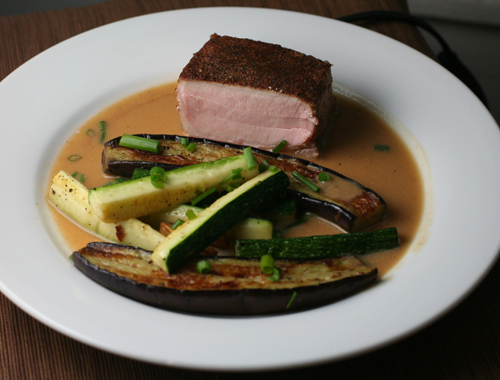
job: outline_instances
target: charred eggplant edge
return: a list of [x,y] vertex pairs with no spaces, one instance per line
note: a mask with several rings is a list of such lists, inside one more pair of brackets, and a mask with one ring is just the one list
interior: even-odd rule
[[[287,189],[287,194],[297,200],[299,207],[314,213],[335,223],[348,232],[360,231],[372,226],[385,215],[387,207],[385,200],[377,193],[371,189],[348,177],[329,168],[323,167],[305,159],[284,154],[276,153],[257,148],[251,147],[253,152],[262,155],[282,160],[293,160],[298,162],[304,166],[313,168],[317,170],[326,172],[343,179],[354,183],[367,193],[372,194],[375,198],[379,200],[382,209],[379,213],[380,217],[372,223],[367,223],[350,211],[335,203],[315,198],[308,194],[292,189]],[[150,169],[155,166],[159,166],[167,170],[171,170],[179,167],[183,165],[163,163],[157,163],[149,161],[118,161],[108,162],[105,156],[106,152],[103,150],[101,162],[104,171],[112,174],[130,178],[135,168],[139,167],[141,168]],[[246,146],[202,138],[189,137],[189,142],[217,145],[223,148],[241,149]],[[156,140],[171,140],[179,142],[181,138],[186,136],[159,134],[136,134],[135,136]],[[105,147],[114,148],[119,147],[119,143],[121,136],[105,142]],[[140,153],[149,156],[155,156],[155,153],[143,152]]]
[[[377,268],[365,274],[347,278],[315,286],[306,286],[289,289],[280,289],[276,290],[260,289],[197,291],[181,290],[138,283],[131,279],[117,275],[89,262],[80,252],[76,251],[72,256],[75,267],[95,282],[116,293],[141,303],[167,310],[195,314],[208,315],[245,316],[284,313],[315,308],[340,300],[366,287],[377,280],[378,273]],[[92,245],[96,246],[104,244],[116,246],[121,245],[109,243],[90,243],[86,246]],[[134,247],[122,246],[129,249]],[[296,293],[291,303],[289,302]]]

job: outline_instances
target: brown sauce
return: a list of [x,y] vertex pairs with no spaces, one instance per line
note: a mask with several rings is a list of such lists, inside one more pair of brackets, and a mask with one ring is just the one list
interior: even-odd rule
[[[339,112],[335,120],[334,127],[315,162],[341,173],[374,190],[385,199],[388,205],[388,215],[381,224],[375,227],[397,226],[401,239],[401,247],[387,252],[373,254],[366,257],[367,264],[378,268],[381,276],[393,267],[407,250],[419,227],[422,218],[423,202],[423,188],[421,176],[413,156],[397,134],[379,117],[361,105],[342,96],[337,96]],[[61,169],[71,173],[79,172],[85,176],[84,185],[90,188],[107,184],[111,179],[102,174],[100,159],[102,151],[100,121],[106,121],[106,140],[128,133],[175,134],[183,134],[176,108],[177,103],[175,94],[176,82],[150,89],[128,97],[107,108],[89,120],[70,137],[63,147],[52,169],[51,178]],[[72,252],[92,241],[100,240],[93,235],[84,231],[57,212],[53,212],[55,222]],[[323,219],[312,217],[305,223],[291,229],[286,236],[302,236],[340,233],[336,227]],[[80,155],[81,159],[74,161],[67,160],[70,155]],[[375,149],[376,145],[389,146],[389,151]],[[87,135],[90,129],[94,131],[94,136]]]

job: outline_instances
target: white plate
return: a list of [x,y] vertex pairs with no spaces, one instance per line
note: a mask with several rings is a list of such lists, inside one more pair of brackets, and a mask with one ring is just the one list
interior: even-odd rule
[[[20,67],[0,84],[0,124],[5,132],[1,144],[3,182],[1,202],[0,279],[2,292],[26,312],[59,332],[103,350],[149,362],[193,369],[238,370],[288,368],[341,359],[377,348],[408,335],[433,321],[458,303],[482,278],[495,261],[500,244],[500,170],[500,136],[493,118],[465,86],[434,62],[406,46],[373,32],[329,19],[284,11],[238,8],[212,8],[159,13],[110,24],[77,36],[49,49]],[[338,82],[386,110],[405,126],[394,124],[414,150],[425,175],[428,200],[426,207],[427,221],[419,240],[429,231],[428,239],[420,250],[415,246],[386,281],[358,295],[328,306],[309,311],[278,316],[250,318],[223,318],[192,316],[158,310],[121,297],[99,286],[77,271],[64,256],[62,247],[47,215],[45,196],[49,170],[58,149],[75,128],[104,107],[134,92],[175,79],[190,58],[214,32],[276,43],[328,60],[334,64],[334,77]]]

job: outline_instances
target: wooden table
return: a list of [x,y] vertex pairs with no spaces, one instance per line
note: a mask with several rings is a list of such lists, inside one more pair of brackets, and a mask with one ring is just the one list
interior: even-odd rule
[[[289,371],[238,374],[238,379],[307,379],[311,378],[370,379],[500,379],[500,303],[497,298],[500,287],[500,265],[497,264],[482,284],[459,306],[431,326],[399,342],[371,353],[339,362]],[[101,25],[131,17],[160,11],[205,6],[251,6],[293,10],[332,18],[369,10],[384,10],[407,11],[406,3],[398,0],[292,0],[113,0],[96,6],[14,16],[0,16],[0,80],[29,59],[53,45],[70,37]],[[4,296],[0,294],[0,379],[7,379],[194,379],[234,379],[236,374],[190,371],[147,364],[127,359],[92,348],[57,333],[21,311]],[[432,57],[432,53],[417,30],[411,26],[395,23],[364,23],[366,27],[394,38]],[[369,309],[366,317],[369,324]]]

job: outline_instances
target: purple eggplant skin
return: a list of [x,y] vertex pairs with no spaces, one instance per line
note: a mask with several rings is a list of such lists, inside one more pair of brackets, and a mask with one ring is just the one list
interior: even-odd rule
[[[301,286],[293,288],[264,289],[252,288],[233,290],[229,281],[229,289],[199,290],[180,290],[174,287],[158,286],[158,274],[153,274],[151,281],[134,273],[134,267],[152,266],[154,271],[161,271],[163,276],[168,276],[147,259],[151,253],[138,248],[108,243],[90,243],[84,248],[72,254],[72,258],[75,266],[87,276],[101,285],[121,295],[145,304],[168,310],[192,314],[211,315],[242,316],[285,313],[318,307],[351,295],[375,282],[377,278],[377,270],[369,268],[361,264],[355,264],[352,270],[354,274],[350,277],[344,277],[338,280],[317,285]],[[191,287],[199,285],[206,289],[206,275],[200,275],[193,269],[188,281]],[[132,274],[123,275],[123,265],[128,255],[135,256],[131,270]],[[115,258],[120,261],[122,268],[114,274],[109,268]],[[213,266],[214,260],[242,260],[247,263],[252,260],[229,258],[211,258]],[[105,266],[96,262],[96,260],[106,260]],[[269,280],[269,287],[276,285]],[[347,260],[359,260],[349,256]],[[137,261],[139,256],[141,261]]]
[[[323,167],[301,158],[271,152],[256,148],[251,148],[258,165],[268,158],[270,164],[278,167],[286,172],[290,177],[292,185],[287,190],[288,195],[296,200],[299,207],[304,210],[312,212],[331,221],[347,232],[356,232],[364,230],[380,222],[386,214],[387,205],[383,198],[374,191],[343,175],[328,168]],[[162,141],[162,150],[159,154],[119,146],[120,136],[105,143],[102,155],[102,167],[106,173],[128,178],[131,177],[135,168],[150,169],[155,166],[159,166],[168,171],[182,166],[208,161],[213,161],[224,157],[242,154],[244,146],[200,138],[189,137],[189,142],[194,142],[197,146],[195,152],[189,152],[179,143],[182,136],[174,135],[161,135],[139,134],[140,137]],[[306,186],[292,178],[291,173],[295,170],[315,182],[319,173],[324,172],[328,173],[333,181],[347,181],[359,190],[359,195],[350,200],[327,198],[313,191]]]

